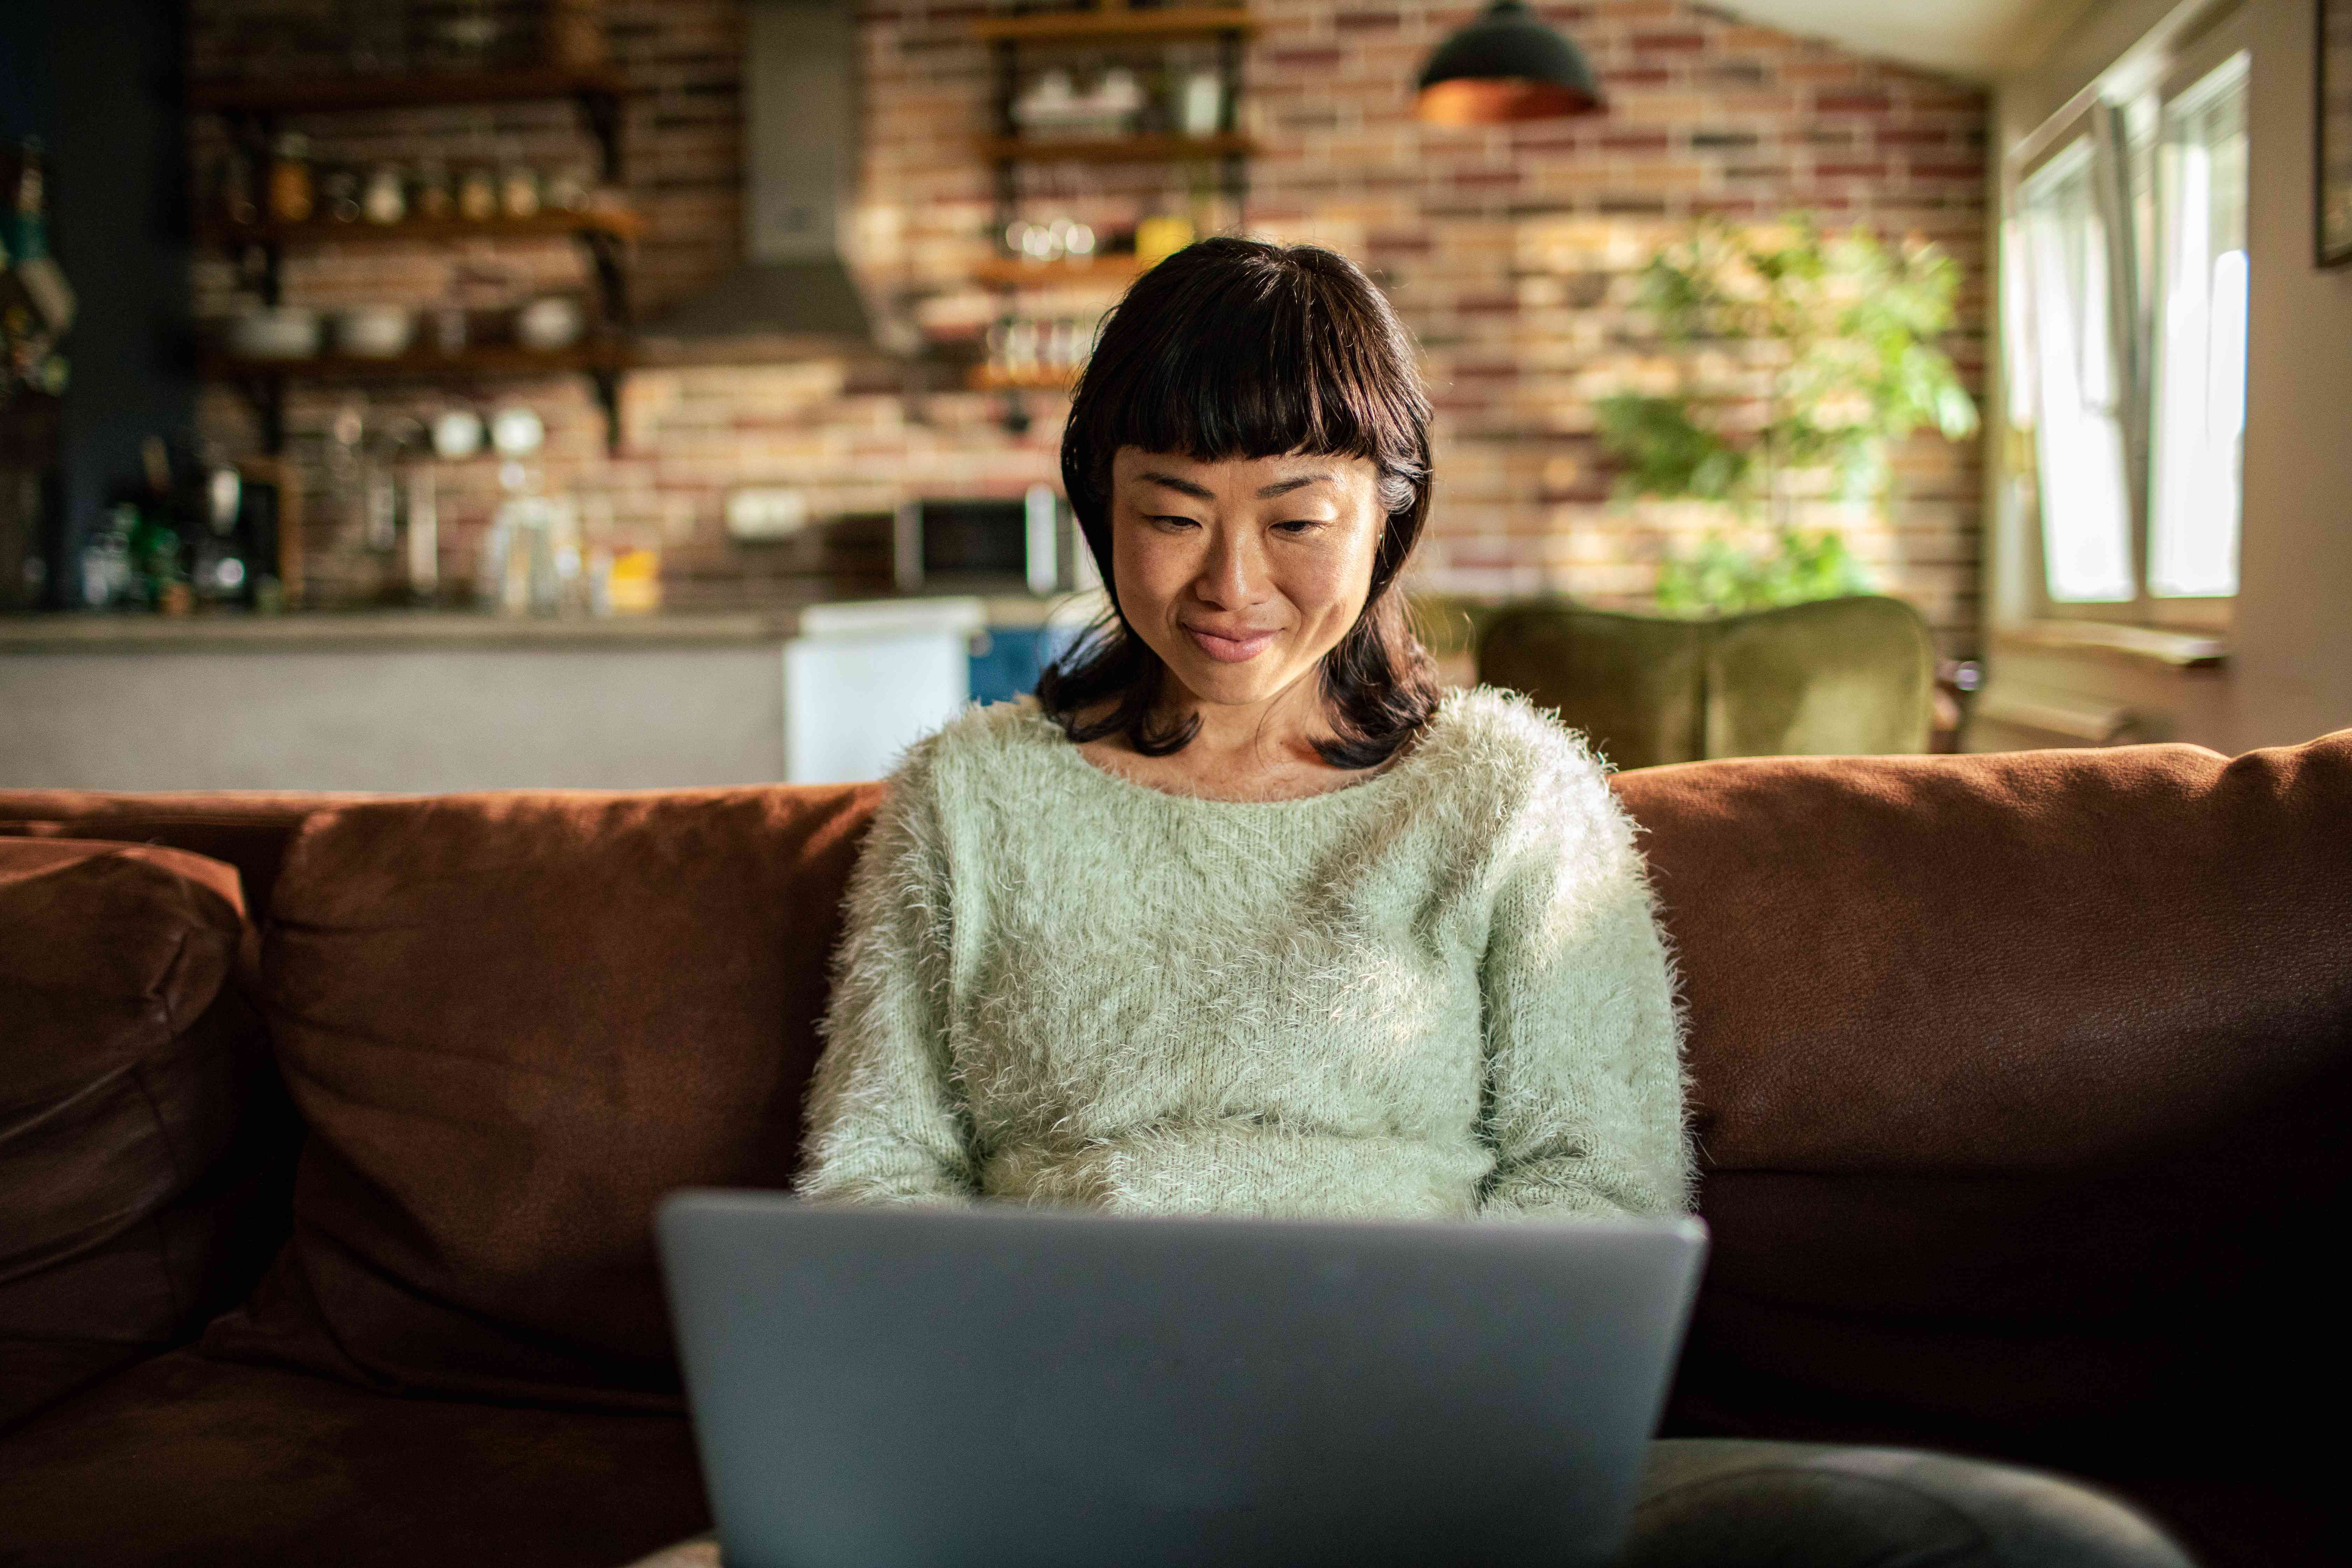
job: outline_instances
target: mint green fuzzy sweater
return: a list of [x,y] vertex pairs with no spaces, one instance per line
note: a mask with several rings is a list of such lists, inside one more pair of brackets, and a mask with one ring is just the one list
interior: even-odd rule
[[1689,1179],[1672,977],[1629,822],[1579,740],[1516,698],[1484,689],[1449,696],[1411,754],[1366,782],[1305,800],[1241,804],[1169,795],[1098,769],[1031,705],[971,710],[913,749],[894,778],[852,881],[799,1190],[811,1197],[872,1201],[989,1198],[1141,1212],[1403,1217],[1657,1214],[1685,1206]]

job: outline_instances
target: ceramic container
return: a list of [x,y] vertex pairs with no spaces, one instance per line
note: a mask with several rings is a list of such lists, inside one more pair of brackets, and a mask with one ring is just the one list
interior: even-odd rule
[[320,340],[320,322],[316,311],[298,307],[279,307],[249,310],[230,319],[226,335],[230,351],[237,356],[258,359],[302,359],[318,354]]
[[336,343],[342,354],[363,358],[387,358],[398,356],[407,349],[415,325],[412,312],[401,306],[372,305],[349,308],[336,316]]
[[530,301],[517,313],[515,330],[517,341],[524,347],[543,351],[561,349],[578,342],[585,327],[584,314],[577,300],[562,296],[548,296]]

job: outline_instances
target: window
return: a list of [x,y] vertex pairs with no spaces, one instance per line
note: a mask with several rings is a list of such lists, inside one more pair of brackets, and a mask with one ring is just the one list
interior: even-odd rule
[[2156,365],[2148,590],[2158,596],[2228,595],[2236,593],[2242,437],[2244,428],[2248,303],[2246,57],[2241,53],[2164,107],[2159,158],[2159,208],[2165,221]]
[[2020,167],[2003,251],[2010,304],[2011,423],[2032,433],[2043,599],[2067,614],[2192,624],[2224,617],[2237,582],[2247,316],[2247,55],[2225,25],[2158,84],[2105,95],[2039,138],[2035,155]]

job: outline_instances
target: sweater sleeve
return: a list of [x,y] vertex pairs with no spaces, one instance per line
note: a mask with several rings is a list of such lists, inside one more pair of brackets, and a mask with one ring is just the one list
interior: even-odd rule
[[844,938],[834,960],[830,1004],[821,1027],[825,1046],[813,1079],[798,1193],[808,1198],[842,1201],[951,1203],[976,1195],[969,1112],[950,1066],[948,1045],[951,908],[945,842],[927,747],[919,747],[894,778],[849,881]]
[[1685,1121],[1678,1020],[1670,957],[1654,913],[1633,828],[1596,767],[1585,762],[1570,776],[1545,779],[1502,869],[1482,974],[1486,1040],[1485,1131],[1497,1161],[1479,1196],[1482,1215],[1536,1217],[1678,1214],[1688,1208],[1691,1171]]

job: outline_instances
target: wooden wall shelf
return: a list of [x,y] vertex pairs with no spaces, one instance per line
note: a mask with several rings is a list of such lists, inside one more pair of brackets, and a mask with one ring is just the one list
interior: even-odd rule
[[536,68],[510,70],[393,76],[352,76],[289,80],[219,80],[189,84],[185,100],[190,110],[236,114],[293,114],[420,106],[546,100],[597,94],[617,97],[626,91],[625,80],[617,70]]
[[265,360],[215,352],[202,356],[198,368],[205,378],[236,384],[253,400],[262,422],[265,447],[274,455],[283,448],[284,389],[290,384],[356,384],[419,382],[446,384],[579,374],[589,376],[606,421],[607,451],[619,447],[618,383],[634,360],[627,343],[603,339],[556,351],[502,346],[475,346],[452,354],[425,349],[382,358],[340,355]]
[[1009,288],[1099,285],[1122,286],[1147,270],[1133,254],[1125,254],[1090,258],[1083,261],[1061,260],[1042,263],[1005,258],[991,258],[973,268],[974,280],[988,285]]
[[192,111],[220,113],[240,129],[258,159],[267,153],[280,116],[430,106],[573,100],[602,155],[601,179],[609,184],[621,180],[621,100],[628,86],[618,70],[546,67],[511,70],[394,76],[352,76],[287,80],[219,80],[190,84],[185,101]]
[[1242,7],[1195,6],[1147,9],[1109,8],[1089,12],[1054,12],[984,17],[972,23],[972,34],[984,40],[998,41],[1098,43],[1118,38],[1204,37],[1231,33],[1251,37],[1257,32],[1257,20]]
[[631,356],[624,344],[599,341],[549,351],[501,345],[476,345],[452,353],[425,349],[383,357],[325,354],[302,358],[258,358],[223,353],[206,354],[201,363],[206,374],[226,380],[270,375],[280,379],[332,383],[388,382],[406,380],[458,381],[469,378],[505,379],[627,367]]
[[985,136],[978,139],[979,150],[990,160],[1002,163],[1075,162],[1102,163],[1171,163],[1255,157],[1259,146],[1253,138],[1238,133],[1223,133],[1210,136],[1139,135],[1103,138],[1057,138],[1018,136]]
[[210,221],[198,226],[198,238],[211,244],[345,244],[434,243],[469,239],[567,238],[581,234],[601,234],[625,240],[640,237],[646,224],[635,212],[608,210],[573,211],[548,210],[527,218],[407,220],[384,226],[369,222],[310,221],[299,223]]
[[1067,391],[1074,387],[1079,374],[1078,367],[1018,366],[983,364],[971,368],[967,383],[973,391],[1043,390]]

